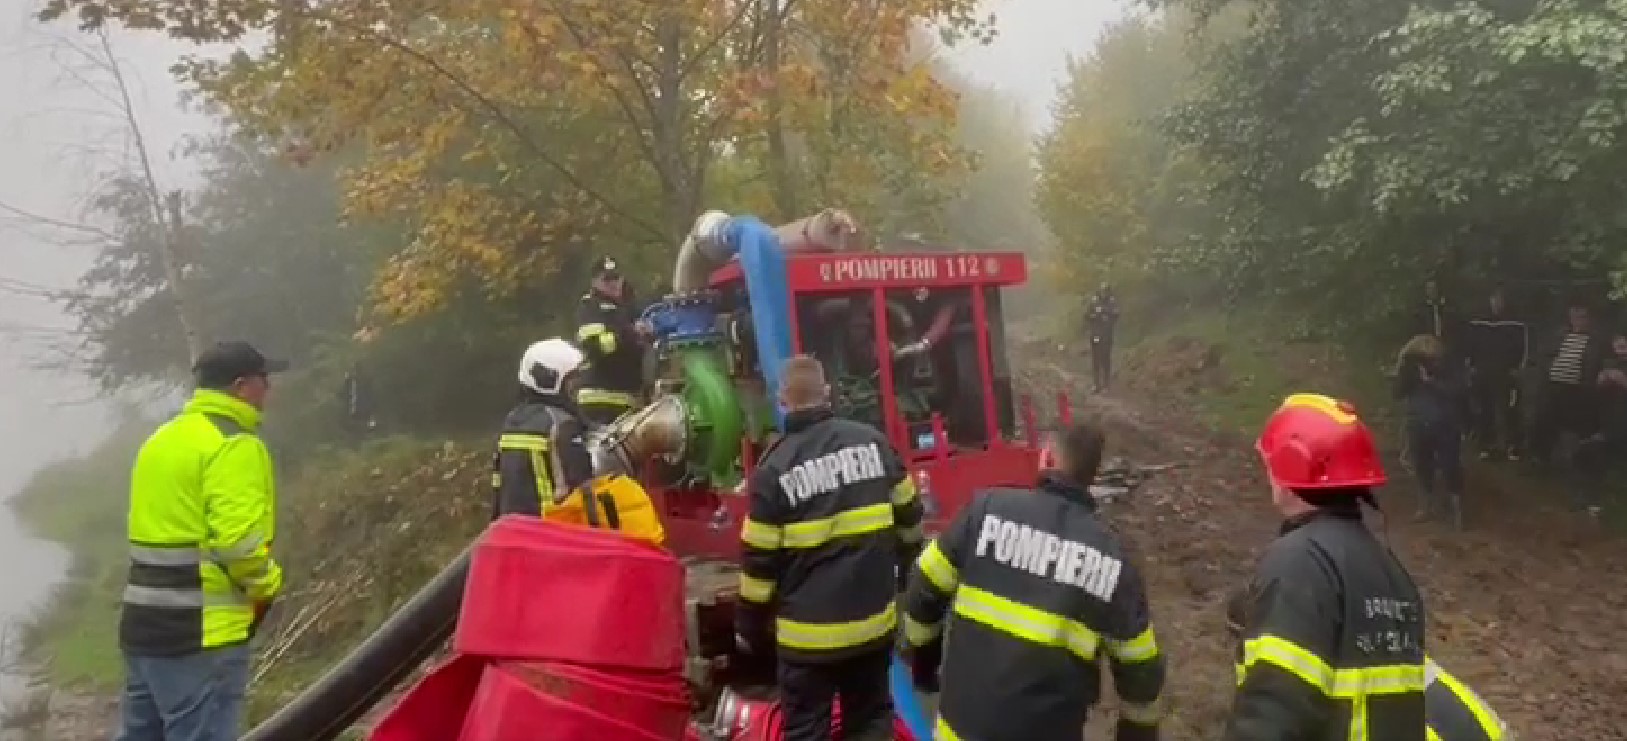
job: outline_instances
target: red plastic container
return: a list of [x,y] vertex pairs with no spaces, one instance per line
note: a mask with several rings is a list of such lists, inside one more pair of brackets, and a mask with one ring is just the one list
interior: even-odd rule
[[552,523],[529,517],[509,516],[492,525],[475,549],[453,646],[461,653],[524,661],[552,661],[653,672],[681,672],[685,661],[684,569],[673,555],[657,547],[605,531]]
[[620,720],[617,707],[593,708],[538,691],[503,666],[492,664],[487,667],[458,741],[674,741],[682,737],[682,732],[663,736]]
[[475,695],[484,670],[485,660],[478,657],[457,656],[436,667],[412,687],[383,717],[370,732],[368,741],[445,741],[456,738],[465,723],[468,710]]
[[686,683],[681,675],[675,673],[667,675],[632,674],[625,672],[609,673],[589,667],[558,663],[506,663],[500,664],[506,672],[529,685],[537,691],[588,708],[613,709],[617,719],[665,738],[680,739],[689,725],[691,706]]

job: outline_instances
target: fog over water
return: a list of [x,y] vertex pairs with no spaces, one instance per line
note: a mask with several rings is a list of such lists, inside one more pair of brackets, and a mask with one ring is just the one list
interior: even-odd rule
[[[101,439],[109,422],[108,405],[96,398],[94,386],[68,372],[39,367],[54,356],[53,346],[71,341],[72,321],[58,307],[35,290],[69,288],[90,260],[87,250],[54,243],[50,233],[12,214],[0,215],[0,497],[11,498],[39,466],[91,448]],[[85,193],[94,185],[96,173],[118,164],[122,130],[109,116],[111,109],[82,87],[63,78],[59,61],[63,49],[52,39],[72,29],[48,29],[32,21],[33,0],[0,0],[0,205],[64,221],[81,221]],[[185,185],[186,167],[168,155],[182,136],[203,130],[204,122],[177,106],[178,90],[165,70],[181,48],[151,36],[117,35],[115,39],[128,72],[138,81],[136,109],[156,152],[161,175],[176,186]],[[66,571],[67,555],[61,548],[29,536],[7,506],[0,509],[0,625],[11,625],[36,608]]]

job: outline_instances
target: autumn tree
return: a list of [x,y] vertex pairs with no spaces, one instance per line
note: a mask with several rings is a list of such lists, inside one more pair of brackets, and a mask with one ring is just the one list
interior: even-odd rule
[[[725,194],[709,187],[709,174],[720,158],[749,156],[771,139],[800,138],[804,152],[825,151],[817,166],[793,167],[788,144],[757,169],[799,173],[798,181],[828,180],[808,200],[827,204],[874,193],[911,172],[915,160],[953,159],[924,123],[952,116],[951,97],[909,53],[910,36],[924,23],[953,36],[981,29],[970,0],[835,2],[831,0],[582,0],[380,3],[345,0],[325,3],[237,1],[200,6],[179,0],[114,3],[56,0],[42,13],[49,18],[71,13],[92,28],[111,19],[200,41],[235,40],[252,31],[270,35],[266,51],[221,62],[191,60],[184,73],[257,133],[307,152],[361,144],[367,157],[347,175],[346,216],[355,219],[390,216],[411,222],[413,237],[378,275],[376,297],[384,319],[401,320],[423,315],[470,291],[496,298],[580,269],[588,246],[655,246],[631,258],[654,269],[703,205]],[[903,164],[859,166],[896,152]],[[781,194],[780,205],[797,204],[797,197]],[[734,171],[754,169],[737,160]]]
[[1211,215],[1203,169],[1190,150],[1173,141],[1164,128],[1165,117],[1199,84],[1195,56],[1208,41],[1196,32],[1189,16],[1180,13],[1154,17],[1130,17],[1107,29],[1089,55],[1071,63],[1057,100],[1053,128],[1040,140],[1037,203],[1058,244],[1055,280],[1078,291],[1089,290],[1104,279],[1134,285],[1158,277],[1157,290],[1168,292],[1170,277],[1206,245]]

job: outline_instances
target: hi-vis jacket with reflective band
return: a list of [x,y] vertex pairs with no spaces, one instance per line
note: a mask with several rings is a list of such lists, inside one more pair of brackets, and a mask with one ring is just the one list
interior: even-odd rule
[[1428,741],[1505,741],[1510,738],[1505,724],[1486,702],[1459,680],[1442,669],[1432,660],[1428,660],[1426,667],[1426,710],[1428,718]]
[[1415,582],[1391,553],[1363,524],[1359,505],[1349,501],[1285,523],[1284,532],[1265,552],[1250,588],[1237,669],[1239,682],[1225,741],[1263,741],[1289,738],[1322,741],[1426,741],[1424,610]]
[[261,414],[247,403],[218,391],[198,390],[178,415],[154,431],[138,452],[132,472],[128,526],[130,564],[120,623],[120,644],[126,652],[138,655],[178,655],[245,642],[251,637],[255,602],[270,602],[282,589],[283,573],[269,551],[275,532],[274,472],[269,452],[255,433]]
[[905,642],[920,648],[949,635],[943,649],[937,741],[1078,741],[1089,710],[1101,696],[1099,658],[1107,656],[1119,699],[1118,740],[1156,739],[1165,668],[1148,612],[1143,583],[1115,537],[1097,520],[1089,494],[1057,477],[1045,476],[1039,490],[996,490],[979,494],[922,553],[911,572],[904,602]]
[[898,567],[920,547],[923,508],[899,455],[882,433],[861,423],[832,417],[829,411],[787,414],[787,434],[769,449],[750,480],[750,513],[743,525],[740,632],[755,641],[767,636],[769,614],[775,617],[773,630],[781,657],[805,661],[831,661],[890,646],[898,621],[896,603]]
[[583,405],[621,406],[629,409],[638,405],[637,396],[643,382],[643,358],[638,339],[633,329],[633,318],[630,311],[616,300],[593,291],[581,297],[577,313],[578,327],[576,340],[588,360],[583,383],[576,396],[577,403]]
[[584,424],[557,399],[534,395],[510,411],[504,422],[494,459],[494,518],[507,514],[524,514],[540,516],[556,505],[556,491],[562,496],[592,479],[592,463],[583,441]]

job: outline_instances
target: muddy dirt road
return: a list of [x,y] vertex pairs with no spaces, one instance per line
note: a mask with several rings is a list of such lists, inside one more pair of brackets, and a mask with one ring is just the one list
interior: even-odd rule
[[[1422,585],[1428,610],[1430,654],[1484,696],[1523,740],[1603,741],[1627,738],[1627,543],[1609,536],[1587,519],[1524,501],[1523,493],[1483,475],[1474,477],[1468,497],[1468,531],[1460,533],[1410,521],[1414,496],[1403,472],[1392,466],[1391,483],[1380,495],[1393,515],[1379,527]],[[1117,393],[1081,400],[1081,406],[1107,423],[1116,452],[1145,463],[1183,461],[1188,467],[1161,475],[1112,515],[1145,566],[1159,638],[1171,660],[1170,717],[1165,738],[1186,740],[1218,737],[1233,687],[1232,648],[1225,631],[1222,604],[1230,590],[1246,582],[1257,553],[1273,536],[1278,523],[1248,441],[1206,433],[1182,412],[1180,399]],[[1037,395],[1087,387],[1062,368],[1087,368],[1080,358],[1019,363],[1024,386]]]

